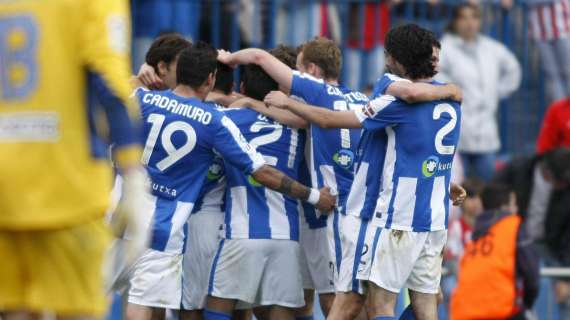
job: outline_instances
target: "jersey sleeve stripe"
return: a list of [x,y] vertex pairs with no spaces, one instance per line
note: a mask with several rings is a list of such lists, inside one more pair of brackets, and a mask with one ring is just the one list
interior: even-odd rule
[[255,172],[265,164],[265,162],[262,155],[256,151],[254,147],[249,144],[238,128],[230,119],[225,116],[223,116],[221,120],[222,125],[227,128],[236,143],[244,153],[248,155],[252,163],[251,173]]

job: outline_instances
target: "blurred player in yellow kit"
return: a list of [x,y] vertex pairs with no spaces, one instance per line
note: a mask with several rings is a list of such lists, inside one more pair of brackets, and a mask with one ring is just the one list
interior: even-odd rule
[[[88,319],[101,317],[107,309],[101,267],[109,236],[103,221],[108,204],[113,175],[108,159],[109,145],[113,143],[113,156],[126,180],[118,211],[130,224],[134,220],[137,194],[144,190],[144,174],[139,167],[140,151],[133,116],[139,112],[126,104],[131,90],[129,86],[130,25],[127,0],[2,0],[0,4],[0,313],[7,319],[25,319],[44,312],[53,312],[60,318]],[[134,237],[133,246],[144,247],[144,236]]]

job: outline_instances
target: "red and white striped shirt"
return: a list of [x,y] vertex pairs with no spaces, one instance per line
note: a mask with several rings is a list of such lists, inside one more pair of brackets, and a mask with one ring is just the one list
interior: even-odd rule
[[569,0],[555,0],[552,2],[542,3],[534,5],[529,8],[529,30],[531,38],[538,41],[547,41],[570,37],[570,7]]

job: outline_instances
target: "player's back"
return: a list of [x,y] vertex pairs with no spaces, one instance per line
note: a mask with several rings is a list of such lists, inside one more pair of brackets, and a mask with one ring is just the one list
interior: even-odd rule
[[107,208],[112,182],[112,172],[107,160],[107,141],[98,136],[102,128],[95,116],[99,112],[90,93],[92,88],[104,93],[98,97],[114,98],[115,107],[126,102],[130,93],[129,82],[130,72],[128,26],[128,1],[113,1],[25,0],[11,1],[0,1],[0,54],[2,61],[0,72],[0,147],[2,151],[0,157],[1,176],[0,189],[0,228],[25,229],[37,229],[69,226],[102,216]]
[[[310,127],[308,143],[311,144],[308,164],[314,187],[321,187],[325,186],[334,187],[338,192],[340,210],[343,212],[347,196],[354,177],[354,165],[357,148],[361,133],[361,129],[325,129],[312,124]],[[317,79],[309,75],[294,72],[291,95],[300,99],[306,103],[336,111],[352,110],[366,105],[368,99],[364,94],[349,89],[341,85],[337,86],[325,83],[322,79]]]
[[[226,163],[227,192],[226,197],[226,238],[275,239],[285,239],[298,240],[299,214],[299,201],[277,192],[266,188],[234,166]],[[305,137],[302,131],[285,126],[249,109],[229,109],[223,112],[233,120],[252,146],[256,147],[257,151],[263,155],[266,163],[275,167],[293,179],[297,180],[305,143]]]
[[145,165],[152,181],[151,185],[152,193],[161,198],[189,203],[194,203],[198,198],[201,188],[210,166],[214,160],[215,123],[220,116],[216,109],[196,98],[187,98],[179,96],[170,91],[149,91],[139,88],[136,93],[141,104],[141,111],[143,122],[143,135],[146,140],[142,161]]
[[449,188],[452,164],[459,137],[461,112],[459,103],[452,101],[434,101],[411,105],[390,96],[383,96],[373,101],[373,105],[384,104],[385,120],[394,121],[393,126],[386,126],[387,141],[383,179],[383,187],[376,213],[376,222],[383,227],[411,231],[429,231],[446,229],[449,209]]

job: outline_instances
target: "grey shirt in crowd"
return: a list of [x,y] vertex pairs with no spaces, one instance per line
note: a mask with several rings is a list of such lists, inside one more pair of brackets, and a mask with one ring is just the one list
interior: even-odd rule
[[502,44],[484,35],[479,35],[474,41],[468,42],[453,34],[445,34],[441,41],[442,47],[440,57],[440,72],[436,78],[441,81],[455,83],[463,90],[462,119],[462,130],[459,145],[459,150],[464,152],[477,153],[494,152],[500,150],[500,141],[496,115],[499,104],[499,100],[507,97],[519,87],[521,80],[521,68],[515,56]]
[[540,164],[534,167],[533,181],[527,213],[526,230],[529,238],[534,241],[539,241],[544,237],[546,216],[552,191],[552,185],[546,180],[541,172]]

